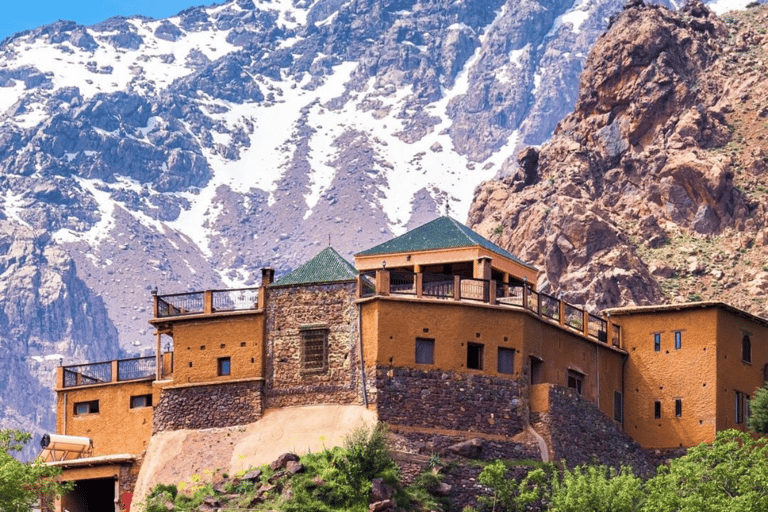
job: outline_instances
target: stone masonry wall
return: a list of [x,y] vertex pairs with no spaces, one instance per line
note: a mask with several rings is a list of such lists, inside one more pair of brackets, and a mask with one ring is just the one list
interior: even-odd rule
[[170,430],[214,428],[249,424],[261,418],[263,410],[262,390],[263,381],[252,381],[215,384],[181,388],[162,389],[160,399],[154,411],[153,426],[153,433]]
[[569,467],[585,463],[595,462],[619,468],[622,464],[632,466],[639,474],[648,475],[655,473],[655,464],[649,453],[627,435],[615,421],[605,415],[593,404],[579,396],[574,390],[553,385],[549,392],[549,410],[544,413],[533,413],[531,419],[532,425],[547,441],[553,452],[552,459],[556,461],[564,459]]
[[433,370],[429,371],[415,369],[378,367],[376,379],[376,401],[379,420],[394,425],[479,432],[496,435],[513,436],[523,430],[527,422],[528,406],[522,395],[527,388],[517,380]]
[[[267,307],[266,374],[265,399],[267,408],[317,404],[362,404],[360,379],[358,313],[355,303],[356,283],[342,283],[323,285],[270,288]],[[301,326],[317,324],[327,326],[327,368],[323,371],[306,372],[302,370]]]

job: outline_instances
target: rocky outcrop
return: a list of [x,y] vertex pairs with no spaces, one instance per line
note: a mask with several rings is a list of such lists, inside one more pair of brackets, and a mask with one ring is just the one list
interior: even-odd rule
[[[562,292],[565,299],[597,308],[707,298],[726,300],[764,314],[759,298],[748,299],[727,292],[729,282],[741,281],[744,270],[757,288],[761,279],[739,262],[764,260],[766,250],[761,236],[766,224],[761,170],[766,123],[752,122],[754,105],[765,101],[762,56],[768,41],[757,29],[768,18],[766,8],[753,8],[743,15],[719,19],[699,2],[690,2],[678,14],[654,5],[628,8],[615,18],[609,31],[597,41],[586,63],[575,110],[561,121],[553,137],[537,151],[530,148],[519,156],[521,169],[509,177],[484,183],[476,192],[468,223],[485,234],[500,233],[495,240],[518,256],[543,268],[539,284],[545,291]],[[745,56],[745,44],[757,55]]]

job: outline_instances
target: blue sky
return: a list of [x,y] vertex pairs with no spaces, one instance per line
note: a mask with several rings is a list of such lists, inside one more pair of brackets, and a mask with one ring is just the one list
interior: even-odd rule
[[159,18],[169,17],[188,7],[195,5],[207,5],[223,2],[221,0],[65,0],[0,0],[3,4],[0,19],[0,40],[17,32],[51,23],[59,19],[73,20],[82,25],[90,25],[116,15],[128,16],[138,14]]

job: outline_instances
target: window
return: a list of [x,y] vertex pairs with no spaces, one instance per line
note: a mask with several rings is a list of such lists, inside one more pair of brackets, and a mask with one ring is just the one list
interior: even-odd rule
[[567,375],[567,387],[575,390],[581,396],[583,391],[583,386],[584,374],[581,373],[574,370],[568,370]]
[[657,418],[661,418],[661,402],[659,401],[655,401],[654,404],[654,418],[659,419]]
[[622,393],[618,391],[614,391],[614,420],[619,423],[623,423],[623,397]]
[[223,358],[218,358],[217,363],[217,376],[227,376],[231,374],[231,361],[230,357],[221,357]]
[[680,399],[675,399],[675,416],[677,417],[681,417],[682,415],[682,400]]
[[416,338],[416,352],[415,356],[417,364],[434,364],[434,350],[435,340],[426,338]]
[[137,408],[152,407],[152,394],[146,394],[148,395],[131,396],[130,401],[130,408]]
[[736,391],[735,394],[735,424],[741,424],[746,422],[744,421],[748,418],[749,412],[749,396],[742,392]]
[[660,352],[661,348],[661,333],[654,333],[654,351],[659,352]]
[[74,414],[77,415],[93,414],[99,412],[99,400],[92,400],[94,401],[83,402],[79,402],[74,404]]
[[302,371],[307,372],[324,372],[327,368],[327,350],[328,328],[303,328],[300,330],[301,344],[301,357]]
[[751,363],[752,361],[751,345],[751,341],[749,335],[745,334],[742,339],[742,359],[744,362]]
[[472,369],[483,370],[483,345],[475,343],[467,343],[467,368]]
[[497,357],[497,372],[501,374],[514,374],[514,356],[515,352],[514,349],[508,348],[499,347]]
[[680,331],[675,331],[674,334],[674,344],[675,350],[679,350],[681,349],[682,339],[682,332]]

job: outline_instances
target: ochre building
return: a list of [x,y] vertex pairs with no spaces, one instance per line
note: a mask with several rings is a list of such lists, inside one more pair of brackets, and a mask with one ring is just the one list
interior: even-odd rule
[[[129,509],[144,451],[153,434],[173,430],[236,426],[256,422],[270,409],[328,404],[359,404],[375,411],[377,418],[398,432],[471,436],[499,440],[513,439],[531,426],[531,413],[547,409],[547,388],[562,387],[590,402],[645,448],[669,449],[711,442],[719,429],[744,428],[749,414],[749,397],[763,384],[768,356],[768,321],[719,302],[611,309],[596,315],[535,289],[539,271],[447,216],[356,255],[354,267],[329,246],[296,270],[275,281],[271,268],[262,269],[262,287],[155,295],[152,325],[156,331],[156,355],[152,357],[60,367],[57,376],[57,432],[44,454],[49,463],[64,467],[63,478],[77,481],[75,489],[55,504],[58,511]],[[161,350],[172,339],[173,351]],[[68,442],[80,449],[64,450]]]

